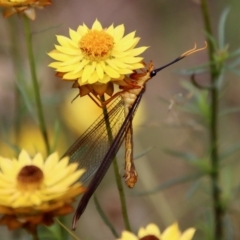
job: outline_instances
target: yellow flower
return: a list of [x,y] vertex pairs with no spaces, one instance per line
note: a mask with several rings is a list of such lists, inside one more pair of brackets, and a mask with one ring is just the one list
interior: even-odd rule
[[4,17],[8,17],[14,14],[15,13],[23,13],[28,17],[33,20],[34,20],[36,16],[35,13],[35,8],[41,8],[43,7],[51,4],[51,0],[0,0],[0,7],[4,7],[3,15]]
[[182,234],[180,230],[177,223],[175,223],[168,227],[162,234],[157,226],[157,225],[151,223],[145,228],[140,228],[138,232],[138,236],[137,236],[132,233],[127,231],[123,231],[122,234],[121,238],[117,239],[120,240],[190,240],[192,239],[195,232],[195,228],[190,228],[185,231]]
[[11,229],[23,227],[31,231],[39,224],[46,224],[48,225],[53,223],[53,217],[71,212],[73,209],[70,204],[72,203],[75,197],[85,190],[78,180],[85,171],[82,169],[77,169],[78,167],[77,163],[71,163],[70,165],[68,156],[60,160],[57,153],[53,153],[44,161],[41,154],[36,154],[32,159],[25,150],[22,150],[18,159],[11,159],[0,157],[0,214],[5,214],[0,221],[0,224],[6,225]]
[[75,31],[71,29],[69,31],[70,38],[63,36],[57,36],[57,38],[59,45],[55,45],[55,49],[48,53],[50,57],[57,61],[51,63],[49,66],[57,70],[57,75],[64,80],[78,81],[73,85],[76,87],[89,86],[86,88],[82,88],[83,96],[90,90],[87,88],[91,87],[90,91],[95,91],[100,94],[104,92],[110,93],[113,90],[108,83],[111,81],[115,81],[122,80],[126,74],[130,74],[135,70],[143,67],[142,60],[144,58],[136,57],[147,49],[147,47],[143,47],[135,48],[140,39],[139,37],[135,37],[135,32],[132,32],[125,36],[124,35],[124,24],[115,27],[112,25],[107,28],[103,28],[100,22],[97,19],[93,24],[92,28],[90,29],[84,24],[79,26],[77,30]]

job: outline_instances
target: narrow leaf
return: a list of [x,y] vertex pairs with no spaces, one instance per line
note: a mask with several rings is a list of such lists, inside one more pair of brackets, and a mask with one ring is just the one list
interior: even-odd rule
[[221,117],[225,116],[226,115],[238,113],[240,112],[240,107],[231,107],[233,108],[229,108],[221,111],[219,115]]
[[230,148],[220,155],[220,160],[223,160],[229,157],[235,153],[240,150],[240,143],[237,143],[237,144]]
[[178,184],[180,184],[192,181],[198,179],[203,176],[204,176],[204,173],[202,172],[198,172],[196,173],[187,175],[172,179],[163,183],[157,187],[147,191],[139,192],[134,192],[134,196],[144,196],[154,194],[165,189],[167,189]]
[[97,210],[100,216],[104,222],[110,230],[116,239],[117,238],[119,237],[119,236],[116,230],[109,219],[108,219],[101,206],[100,205],[100,204],[95,194],[94,195],[94,202]]
[[188,162],[195,162],[196,160],[196,156],[191,153],[188,153],[176,151],[168,149],[164,149],[163,151],[169,155],[182,159]]
[[151,147],[150,147],[145,150],[139,154],[133,157],[135,158],[132,159],[136,160],[144,156],[154,148],[153,146]]
[[220,49],[224,48],[225,42],[225,26],[227,17],[230,11],[230,8],[229,7],[225,9],[222,14],[220,18],[218,31],[218,35],[219,47]]

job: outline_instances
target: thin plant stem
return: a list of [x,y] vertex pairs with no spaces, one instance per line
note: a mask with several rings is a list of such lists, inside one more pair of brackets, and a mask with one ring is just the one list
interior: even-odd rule
[[49,142],[46,125],[44,117],[42,104],[40,94],[39,86],[37,78],[35,62],[34,58],[32,40],[32,36],[30,28],[30,21],[25,15],[24,18],[24,24],[25,34],[27,46],[28,56],[32,80],[34,92],[38,118],[40,130],[42,134],[45,143],[47,154],[51,153],[50,152],[50,147]]
[[94,202],[98,212],[100,215],[105,224],[108,226],[115,238],[119,238],[119,236],[116,230],[107,217],[103,211],[98,200],[96,196],[96,194],[94,194]]
[[39,240],[39,236],[38,238],[37,230],[36,232],[32,233],[32,239],[35,240]]
[[17,37],[16,39],[16,34],[19,34],[17,30],[15,18],[10,18],[9,21],[9,29],[11,45],[11,55],[13,62],[13,66],[15,74],[16,82],[14,85],[15,109],[14,114],[14,131],[15,143],[18,143],[21,124],[21,113],[22,103],[21,94],[18,87],[18,84],[22,82],[22,73],[21,69],[22,69],[21,63],[21,59],[19,45]]
[[[213,42],[208,39],[208,49],[209,59],[211,63],[210,65],[211,83],[210,96],[211,100],[210,111],[211,112],[210,117],[210,126],[209,130],[210,136],[210,144],[211,148],[210,150],[211,164],[212,170],[210,175],[211,179],[212,197],[213,203],[214,225],[214,239],[219,240],[223,239],[224,231],[224,210],[221,203],[221,191],[219,178],[220,172],[219,158],[218,141],[218,117],[219,103],[218,99],[219,95],[219,90],[216,83],[221,72],[221,71],[214,62],[214,47]],[[205,31],[210,35],[212,35],[212,31],[211,27],[208,7],[207,0],[201,0],[201,9],[203,17],[205,27]]]
[[[122,182],[121,177],[119,173],[119,168],[116,157],[115,157],[113,161],[114,172],[118,190],[120,199],[121,205],[122,214],[126,230],[131,231],[131,228],[128,215],[126,203],[125,194]],[[113,140],[110,124],[108,116],[107,108],[105,107],[103,107],[103,112],[108,133],[109,142],[112,142]],[[101,98],[102,103],[103,102],[105,101],[104,96],[101,97]]]
[[76,240],[79,240],[79,238],[69,229],[57,218],[55,218],[55,221],[63,228]]

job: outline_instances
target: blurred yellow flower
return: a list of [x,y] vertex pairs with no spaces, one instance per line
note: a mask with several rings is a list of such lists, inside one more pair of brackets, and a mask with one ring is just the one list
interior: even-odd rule
[[[124,37],[124,24],[115,27],[112,25],[107,28],[103,28],[100,22],[97,19],[90,30],[85,24],[79,26],[76,31],[69,29],[70,38],[63,36],[57,36],[57,39],[60,45],[55,45],[55,49],[47,54],[56,61],[48,65],[56,70],[58,76],[65,80],[77,81],[74,85],[74,87],[78,87],[87,86],[99,94],[106,92],[110,93],[113,89],[108,83],[111,81],[116,81],[124,79],[124,75],[132,73],[135,70],[143,67],[142,61],[143,57],[136,57],[147,49],[147,47],[143,47],[135,48],[140,39],[139,37],[135,37],[135,32],[130,33]],[[80,95],[85,95],[88,90],[87,88],[82,88],[83,94]]]
[[138,236],[137,236],[132,233],[127,231],[123,231],[122,234],[121,238],[117,239],[120,240],[190,240],[192,239],[195,232],[195,228],[190,228],[185,231],[182,234],[180,230],[177,223],[175,223],[170,226],[162,233],[161,233],[159,227],[158,229],[157,225],[151,223],[145,228],[140,228],[138,232]]
[[3,15],[4,17],[8,17],[14,14],[15,13],[23,13],[32,20],[34,20],[36,16],[35,12],[35,8],[41,8],[43,7],[51,4],[51,0],[0,0],[0,7],[4,7]]
[[[4,137],[0,138],[0,152],[2,156],[5,156],[9,158],[17,156],[16,155],[16,149],[25,149],[30,155],[34,155],[39,152],[41,152],[43,156],[47,155],[44,141],[37,125],[36,125],[30,121],[25,121],[20,127],[17,138],[14,137],[14,129],[8,129],[7,133]],[[54,138],[54,134],[57,134],[51,129],[48,130],[49,137],[50,143],[55,142],[56,146],[56,148],[54,145],[54,151],[57,151],[60,155],[64,153],[66,148],[68,147],[68,144],[65,137],[64,138],[63,134],[58,134],[57,138],[57,142]],[[12,145],[8,143],[13,143],[13,145]],[[18,145],[14,145],[14,143],[16,144]]]
[[[61,105],[61,115],[64,121],[67,126],[75,135],[79,135],[83,134],[85,130],[89,127],[89,123],[93,123],[102,113],[102,109],[97,106],[90,98],[84,98],[80,100],[82,101],[75,100],[72,104],[71,101],[75,96],[74,92],[69,92]],[[138,110],[135,115],[133,120],[134,132],[137,133],[142,127],[142,126],[146,121],[146,113],[147,105],[144,99],[142,99],[141,103],[138,108]],[[80,108],[82,113],[89,113],[87,114],[79,114],[79,110]],[[26,140],[30,138],[27,135]],[[64,149],[63,145],[61,149]],[[59,147],[59,151],[61,150]]]
[[49,225],[53,223],[53,218],[59,215],[63,215],[73,211],[71,204],[76,196],[85,191],[85,189],[78,180],[85,171],[82,169],[78,169],[77,163],[71,163],[70,165],[68,156],[60,160],[57,153],[52,153],[45,161],[39,152],[32,159],[25,150],[22,150],[18,159],[11,159],[0,157],[0,214],[4,214],[0,220],[0,224],[6,225],[11,229],[22,227],[30,231],[34,231],[38,224],[44,224]]

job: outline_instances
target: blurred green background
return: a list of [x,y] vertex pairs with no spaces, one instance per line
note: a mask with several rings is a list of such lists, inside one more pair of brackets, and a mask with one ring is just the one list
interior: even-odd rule
[[[180,70],[194,67],[208,61],[207,51],[201,51],[164,70],[149,82],[134,124],[134,151],[136,156],[150,148],[149,152],[137,160],[136,166],[139,174],[139,179],[133,191],[126,188],[128,211],[132,227],[135,231],[151,222],[155,223],[162,229],[178,220],[181,230],[195,226],[198,230],[194,239],[205,239],[211,222],[211,204],[209,180],[206,176],[187,183],[174,185],[162,191],[157,191],[152,195],[138,196],[138,192],[146,192],[159,186],[166,181],[195,172],[194,167],[179,157],[166,151],[190,152],[204,160],[208,146],[208,134],[203,120],[195,115],[182,110],[194,102],[196,92],[187,90],[185,86],[190,77],[180,74]],[[91,109],[85,99],[78,99],[71,103],[71,99],[78,93],[76,89],[71,89],[71,83],[62,81],[54,76],[54,70],[46,66],[52,61],[47,55],[57,42],[55,35],[68,35],[69,28],[75,29],[84,22],[89,28],[97,18],[104,26],[124,24],[126,34],[133,31],[142,39],[137,46],[151,46],[143,55],[146,64],[152,59],[156,67],[162,66],[194,46],[195,41],[199,47],[204,45],[205,35],[199,1],[189,0],[143,0],[133,1],[121,0],[115,1],[103,0],[89,1],[71,0],[57,0],[43,10],[38,10],[36,20],[31,23],[37,68],[37,72],[41,87],[41,95],[48,127],[51,133],[53,142],[57,132],[56,148],[61,155],[86,127],[100,114],[101,110]],[[11,144],[17,144],[33,153],[40,151],[45,152],[39,131],[33,117],[36,113],[35,109],[22,104],[21,109],[21,116],[16,116],[15,87],[16,73],[12,58],[12,38],[16,41],[21,56],[20,67],[22,72],[20,77],[24,83],[22,87],[23,95],[31,101],[32,92],[22,19],[16,15],[8,19],[2,18],[0,22],[0,119],[0,154],[7,157],[14,156]],[[239,189],[239,153],[236,152],[224,161],[221,178],[226,199],[231,199],[231,206],[226,217],[229,232],[228,239],[240,239],[239,226],[240,222],[239,209],[239,201],[237,193],[233,196],[232,189]],[[230,52],[240,47],[239,20],[240,0],[213,0],[208,3],[214,35],[217,37],[220,16],[226,8],[231,8],[226,22],[225,37]],[[118,195],[113,174],[111,169],[97,191],[97,196],[105,212],[119,232],[124,229]],[[92,200],[79,222],[76,232],[81,239],[113,239],[112,235],[101,219]],[[240,137],[239,124],[240,113],[235,113],[220,118],[219,130],[220,138],[220,153],[239,142]],[[219,108],[238,107],[240,100],[239,87],[239,76],[226,72],[226,80]],[[6,227],[1,227],[1,239],[27,239],[18,232],[10,236]],[[210,83],[208,74],[197,75],[197,81],[204,84]],[[120,149],[118,157],[123,175],[123,164],[124,150]],[[16,125],[19,130],[16,137],[15,131]],[[72,222],[69,217],[69,227]]]

